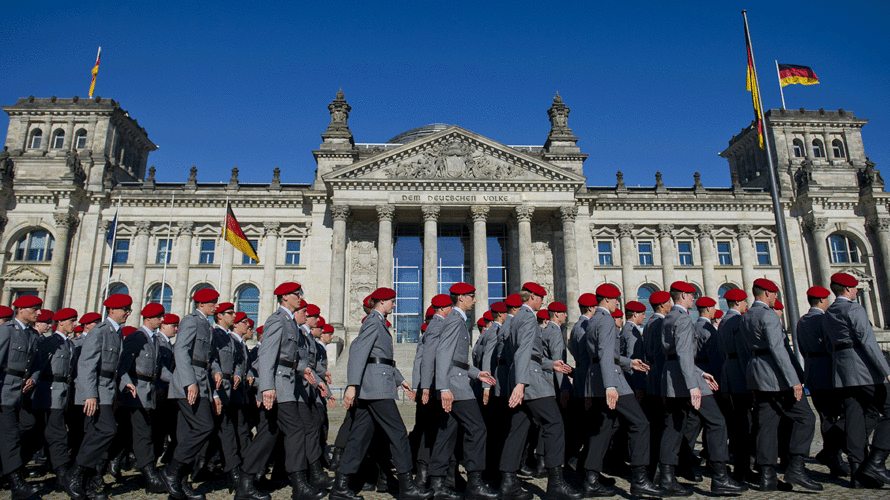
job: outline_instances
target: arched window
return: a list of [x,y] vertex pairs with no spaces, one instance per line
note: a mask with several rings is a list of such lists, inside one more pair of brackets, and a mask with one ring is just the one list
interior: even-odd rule
[[257,287],[250,285],[240,287],[236,294],[235,306],[236,310],[244,312],[248,317],[258,323],[258,312],[260,297],[260,293]]
[[64,145],[65,131],[61,129],[55,131],[51,145],[51,147],[57,149],[61,149]]
[[193,288],[189,297],[190,301],[192,296],[197,292],[203,289],[210,289],[215,290],[214,286],[208,283],[202,283],[197,285]]
[[29,148],[34,149],[40,148],[42,143],[42,138],[43,134],[42,130],[38,128],[39,129],[34,129],[31,133],[29,144]]
[[799,139],[794,139],[792,142],[793,149],[793,153],[795,158],[800,158],[804,157],[804,149],[803,142]]
[[652,315],[654,311],[649,301],[649,297],[658,290],[654,286],[650,285],[643,285],[638,289],[637,294],[637,300],[645,305],[646,309],[645,313],[646,321]]
[[718,305],[720,309],[724,312],[728,310],[727,302],[724,297],[725,293],[732,289],[739,288],[735,285],[730,283],[726,283],[718,288]]
[[824,148],[823,143],[818,139],[812,140],[813,156],[816,158],[824,158],[825,156]]
[[172,291],[171,287],[165,284],[164,284],[162,288],[161,284],[156,284],[149,289],[148,296],[148,302],[159,303],[164,306],[165,310],[169,312],[172,306]]
[[125,284],[121,283],[115,283],[110,286],[108,291],[108,295],[120,294],[124,294],[129,295],[129,289]]
[[834,158],[844,158],[845,156],[843,143],[839,139],[835,139],[832,143],[832,149]]
[[75,138],[75,148],[79,150],[80,149],[85,149],[87,146],[87,130],[81,129],[76,132]]
[[29,233],[21,237],[16,244],[14,260],[21,261],[30,261],[34,262],[47,261],[51,261],[54,244],[54,237],[45,230],[37,230]]
[[[693,305],[689,310],[690,317],[691,317],[694,323],[699,317],[697,307]],[[697,285],[690,283],[696,291],[695,290],[694,296],[696,300],[704,295],[701,289]]]
[[832,234],[828,239],[831,262],[835,264],[839,264],[860,263],[859,254],[856,243],[848,237],[840,234]]

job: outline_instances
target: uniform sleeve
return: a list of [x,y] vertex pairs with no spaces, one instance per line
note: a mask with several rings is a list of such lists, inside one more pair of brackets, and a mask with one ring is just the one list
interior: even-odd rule
[[277,315],[273,315],[268,319],[263,327],[264,331],[263,340],[258,349],[257,366],[257,379],[258,395],[266,391],[276,389],[275,378],[275,371],[279,354],[282,335],[283,325]]
[[[552,360],[554,361],[558,360],[566,362],[566,345],[560,330],[558,329],[551,329],[550,348]],[[561,392],[571,392],[572,389],[569,377],[560,372],[555,372],[556,382]]]
[[787,384],[792,387],[798,385],[800,382],[795,369],[791,362],[790,358],[784,344],[784,338],[779,317],[770,310],[763,314],[764,331],[767,337],[768,347],[779,369]]
[[877,343],[873,329],[866,312],[860,305],[855,304],[850,310],[850,317],[854,334],[862,346],[863,350],[873,366],[885,377],[890,376],[890,368]]
[[[178,382],[184,388],[197,384],[197,380],[191,362],[191,354],[189,351],[193,346],[196,336],[198,326],[196,322],[198,319],[191,315],[187,315],[181,320],[180,327],[177,334],[177,340],[173,345],[173,350],[176,369],[175,374]],[[87,335],[87,344],[92,336],[93,335]]]
[[132,379],[129,372],[143,344],[136,340],[135,334],[124,338],[122,344],[122,353],[118,364],[119,390],[123,391],[126,386],[131,384],[136,385]]
[[[597,352],[599,359],[600,370],[603,382],[605,388],[617,388],[619,384],[618,377],[623,376],[618,372],[616,372],[615,367],[614,353],[616,352],[616,346],[615,344],[618,340],[617,327],[612,320],[611,325],[597,325],[597,334],[596,336],[598,341]],[[603,320],[596,323],[605,323]]]
[[39,381],[43,372],[46,368],[50,360],[54,349],[52,340],[54,340],[52,336],[48,337],[42,337],[42,335],[37,342],[36,354],[32,363],[30,379],[32,379],[35,384]]
[[[487,371],[493,374],[496,368],[497,360],[493,360],[493,356],[495,352],[500,332],[500,326],[498,326],[490,333],[490,337],[484,344],[484,349],[481,371]],[[483,383],[483,389],[490,389],[489,385]],[[493,326],[498,323],[492,322]]]
[[425,338],[422,338],[417,344],[412,373],[412,388],[415,390],[421,390],[421,370]]
[[678,360],[687,389],[691,390],[700,388],[698,377],[696,377],[696,368],[694,364],[694,360],[696,348],[694,336],[693,325],[687,315],[686,319],[682,317],[673,324],[675,329],[673,333]]
[[[459,325],[457,321],[452,321],[447,318],[440,334],[438,347],[435,352],[435,379],[436,387],[441,391],[448,391],[452,389],[450,385],[449,376],[456,349],[459,332]],[[457,314],[455,311],[451,314]]]
[[533,314],[528,311],[523,311],[521,317],[518,313],[513,319],[515,324],[518,318],[522,322],[516,325],[515,351],[513,357],[513,362],[515,366],[515,377],[517,384],[521,384],[527,386],[531,384],[532,371],[529,369],[535,336],[537,333],[538,326]]
[[84,399],[98,398],[98,381],[97,381],[99,365],[101,357],[101,338],[104,332],[94,331],[98,328],[105,328],[99,325],[84,340],[78,362],[76,385],[76,389],[78,396],[82,395]]
[[369,356],[377,335],[375,329],[370,327],[374,321],[369,317],[361,327],[356,337],[350,346],[349,356],[347,364],[347,386],[353,386],[360,387],[367,362]]
[[433,320],[437,322],[436,326],[427,329],[421,364],[421,371],[420,369],[421,379],[420,386],[425,389],[429,389],[433,386],[433,382],[435,378],[435,368],[436,364],[435,359],[435,355],[438,348],[441,328],[438,320]]

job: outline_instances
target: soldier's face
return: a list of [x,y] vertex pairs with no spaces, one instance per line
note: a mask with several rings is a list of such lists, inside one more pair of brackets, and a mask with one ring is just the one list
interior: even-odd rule
[[36,320],[40,310],[36,307],[30,307],[28,308],[22,308],[18,310],[18,316],[23,320],[29,324],[35,324]]
[[178,328],[178,324],[162,324],[160,328],[160,332],[169,338],[171,338],[175,336]]
[[294,319],[298,325],[302,325],[306,323],[306,314],[307,310],[305,307],[297,310],[294,314]]
[[63,334],[70,335],[74,330],[76,324],[77,318],[69,318],[69,319],[58,322],[57,326],[57,330]]
[[163,321],[163,316],[160,316],[152,318],[145,318],[143,324],[151,330],[155,330],[159,328]]

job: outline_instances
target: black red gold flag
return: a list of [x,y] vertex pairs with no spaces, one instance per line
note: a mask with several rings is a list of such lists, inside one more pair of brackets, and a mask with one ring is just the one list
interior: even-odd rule
[[227,214],[224,229],[224,239],[237,249],[255,261],[260,262],[255,250],[244,234],[232,210],[231,205],[227,205]]
[[810,85],[819,83],[818,78],[812,69],[806,66],[783,64],[778,64],[780,83],[782,87],[792,84]]

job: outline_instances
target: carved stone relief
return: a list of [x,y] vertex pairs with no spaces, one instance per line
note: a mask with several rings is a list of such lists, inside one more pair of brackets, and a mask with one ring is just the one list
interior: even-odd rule
[[347,323],[353,326],[359,325],[364,316],[364,312],[361,306],[363,299],[377,287],[377,266],[378,254],[375,242],[377,238],[377,229],[375,224],[367,222],[355,222],[350,227],[348,251],[351,258],[349,268],[349,293]]
[[476,179],[513,180],[527,178],[528,173],[526,169],[503,160],[486,154],[481,147],[463,140],[454,140],[448,143],[434,146],[422,152],[418,155],[404,161],[386,170],[387,177],[393,179]]
[[548,297],[544,299],[549,302],[555,297],[554,282],[553,232],[552,225],[543,223],[537,223],[532,225],[532,240],[534,280],[548,291]]

